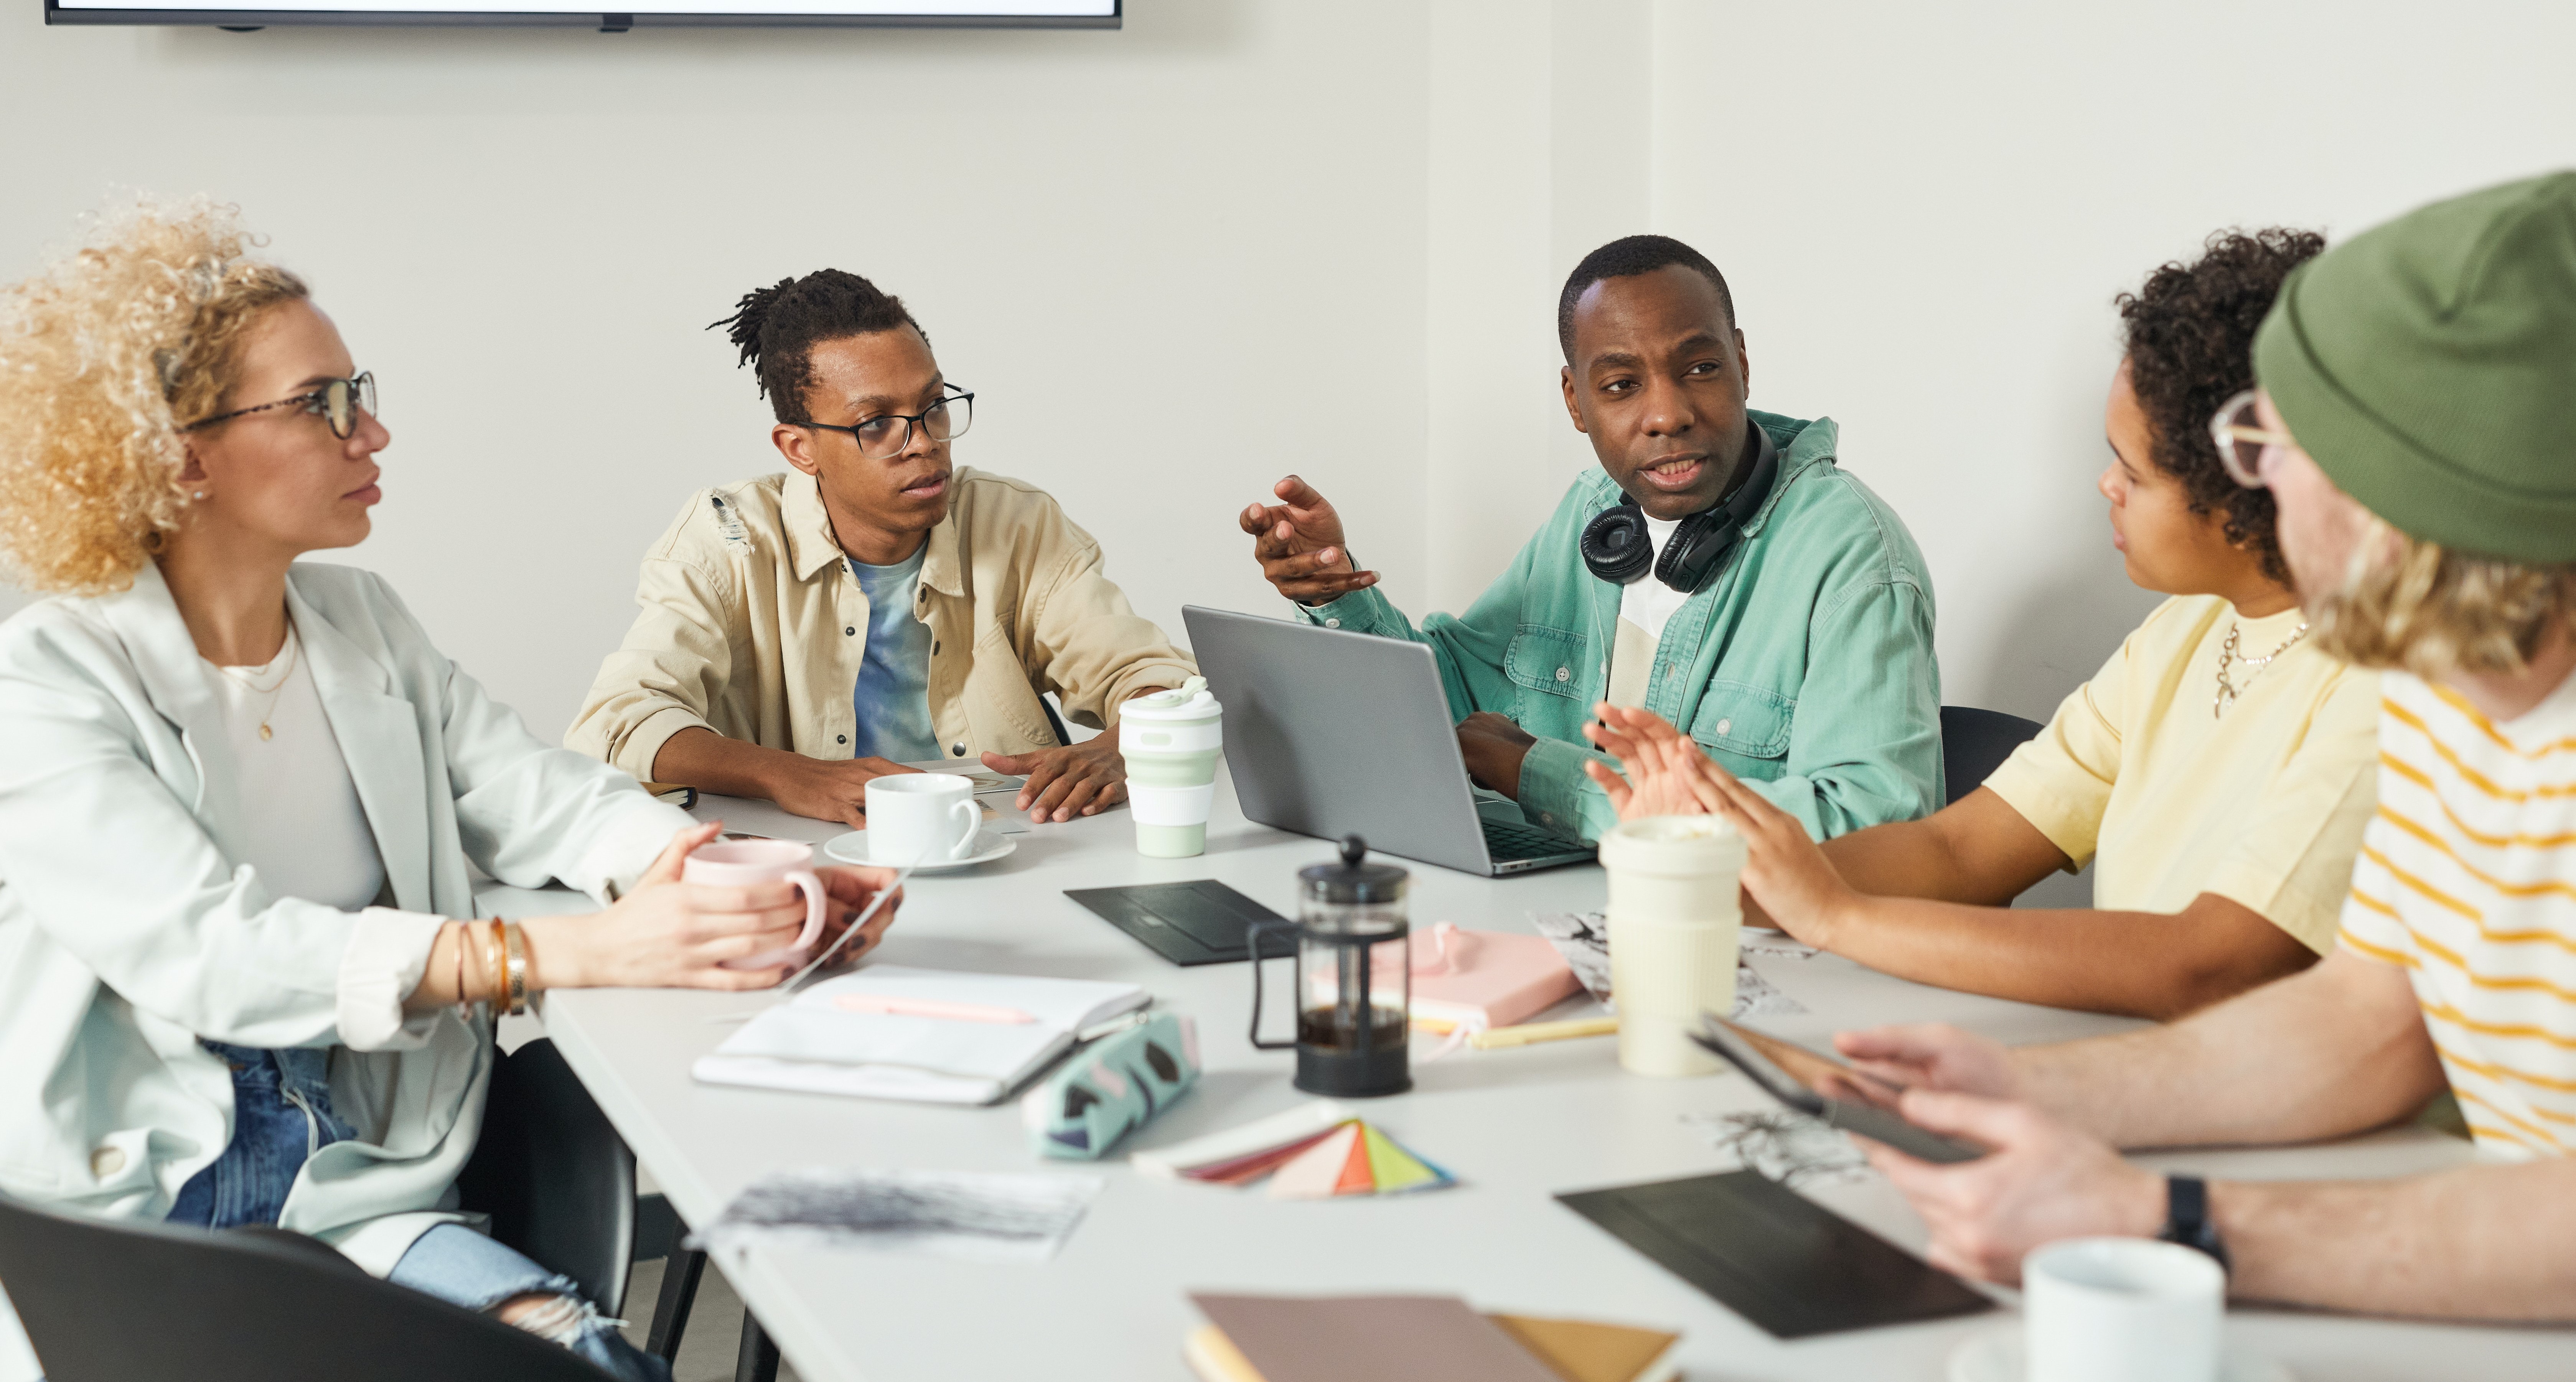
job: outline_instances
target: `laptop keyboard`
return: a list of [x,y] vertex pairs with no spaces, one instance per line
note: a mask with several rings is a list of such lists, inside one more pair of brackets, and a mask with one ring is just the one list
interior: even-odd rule
[[1480,821],[1490,856],[1496,863],[1581,853],[1590,848],[1581,842],[1524,825],[1488,820]]

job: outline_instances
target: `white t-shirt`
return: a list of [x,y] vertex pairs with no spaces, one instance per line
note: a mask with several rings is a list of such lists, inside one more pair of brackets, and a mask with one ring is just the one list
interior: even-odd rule
[[343,755],[327,719],[297,634],[291,627],[278,657],[261,667],[222,667],[206,662],[234,755],[245,831],[242,862],[252,865],[273,895],[296,898],[353,912],[375,904],[385,884],[384,867]]
[[[1608,699],[1616,705],[1641,708],[1665,623],[1692,597],[1692,592],[1672,588],[1654,575],[1651,563],[1648,572],[1623,587],[1619,618],[1610,662]],[[1681,521],[1647,518],[1647,523],[1654,560],[1659,561],[1665,546]]]

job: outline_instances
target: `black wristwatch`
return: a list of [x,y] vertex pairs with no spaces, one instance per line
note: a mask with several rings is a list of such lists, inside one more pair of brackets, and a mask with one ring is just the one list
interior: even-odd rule
[[2210,1214],[2206,1182],[2196,1176],[2171,1176],[2167,1178],[2168,1214],[2158,1239],[2199,1250],[2214,1259],[2224,1272],[2232,1272],[2232,1263],[2224,1242]]

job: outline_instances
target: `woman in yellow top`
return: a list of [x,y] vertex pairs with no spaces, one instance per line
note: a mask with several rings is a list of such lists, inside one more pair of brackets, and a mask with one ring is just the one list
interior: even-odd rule
[[[2172,596],[1980,789],[1926,819],[1856,831],[1820,846],[1656,717],[1605,705],[1592,737],[1627,768],[1629,781],[1592,766],[1625,817],[1709,811],[1729,816],[1748,838],[1747,917],[1891,974],[1937,985],[2063,1007],[2170,1019],[2307,966],[2332,945],[2353,862],[2375,795],[2377,677],[2332,660],[2311,644],[2281,560],[2269,492],[2238,487],[2225,474],[2206,423],[2226,398],[2251,386],[2251,339],[2290,270],[2323,249],[2318,235],[2280,230],[2213,236],[2199,262],[2159,267],[2139,293],[2119,298],[2127,345],[2105,409],[2112,460],[2098,482],[2131,581]],[[2010,901],[2049,874],[2096,862],[2094,910],[2013,910]]]

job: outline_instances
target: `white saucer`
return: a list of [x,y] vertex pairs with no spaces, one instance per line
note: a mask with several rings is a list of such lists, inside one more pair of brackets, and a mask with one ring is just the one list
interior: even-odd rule
[[[1014,852],[1018,846],[1015,839],[988,828],[979,831],[972,844],[972,852],[965,857],[916,865],[916,873],[934,873],[962,869],[998,860]],[[834,837],[823,845],[824,852],[831,858],[846,863],[870,866],[889,866],[869,856],[866,831],[853,831]]]
[[[1946,1372],[1947,1382],[2027,1382],[2024,1324],[2017,1321],[1972,1335],[1950,1355]],[[2230,1343],[2222,1344],[2218,1382],[2296,1382],[2295,1375],[2285,1366]]]

